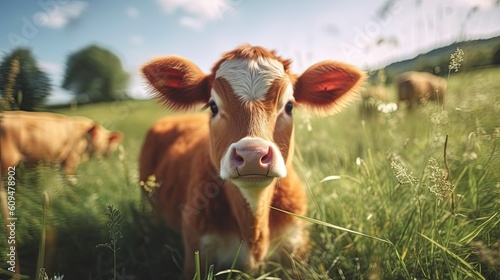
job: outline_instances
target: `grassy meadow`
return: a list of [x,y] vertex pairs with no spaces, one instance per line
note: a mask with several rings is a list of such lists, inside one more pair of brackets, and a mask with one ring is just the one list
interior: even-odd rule
[[[335,116],[324,118],[309,116],[299,109],[295,110],[296,130],[295,164],[309,192],[309,217],[327,224],[310,223],[311,250],[307,262],[297,262],[290,269],[275,263],[267,263],[259,275],[253,275],[258,279],[293,279],[297,273],[307,279],[500,279],[500,68],[486,68],[450,75],[444,108],[431,104],[411,113],[404,110],[386,113],[374,112],[364,119],[360,117],[361,103],[353,103]],[[145,133],[153,122],[168,112],[154,101],[128,101],[120,103],[109,103],[53,110],[64,114],[89,116],[112,130],[124,132],[123,149],[108,159],[93,159],[80,165],[75,184],[50,167],[39,167],[33,170],[20,166],[17,170],[16,211],[17,218],[16,235],[22,273],[33,279],[42,279],[38,272],[45,272],[50,277],[63,274],[65,279],[114,279],[114,252],[108,248],[95,246],[110,242],[108,204],[123,214],[122,238],[117,238],[116,265],[116,279],[177,279],[182,269],[183,253],[179,235],[171,231],[155,219],[146,200],[142,198],[138,182],[138,156]],[[3,239],[0,248],[2,263],[1,268],[5,269],[7,249]],[[393,85],[388,85],[390,100],[396,100]],[[232,278],[253,279],[244,274],[233,273]],[[2,270],[0,279],[9,278]],[[0,236],[4,236],[4,227],[0,228]],[[216,279],[226,279],[226,273]],[[355,233],[338,228],[347,228]]]

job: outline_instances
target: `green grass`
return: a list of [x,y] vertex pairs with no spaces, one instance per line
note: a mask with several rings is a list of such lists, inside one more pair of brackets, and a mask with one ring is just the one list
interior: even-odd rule
[[[310,223],[312,248],[307,263],[295,263],[291,269],[272,262],[261,273],[261,279],[268,277],[294,278],[296,272],[310,279],[500,279],[500,260],[492,254],[494,244],[500,242],[500,118],[500,67],[455,74],[450,77],[444,110],[432,104],[412,113],[401,111],[388,114],[377,114],[365,121],[359,118],[359,104],[353,104],[334,117],[308,119],[303,112],[296,111],[296,166],[307,187],[309,195],[309,217],[328,224]],[[145,133],[152,123],[167,112],[153,101],[130,101],[123,103],[83,106],[75,110],[59,109],[60,113],[90,116],[109,128],[122,131],[125,135],[124,152],[106,160],[93,159],[80,166],[77,183],[73,185],[51,167],[40,167],[35,170],[20,167],[16,196],[16,214],[19,218],[16,230],[22,272],[36,279],[37,262],[41,261],[48,275],[61,274],[66,279],[109,279],[113,277],[113,251],[95,247],[109,240],[107,206],[112,205],[124,215],[123,238],[118,240],[116,255],[117,275],[133,275],[137,279],[176,279],[181,272],[183,257],[179,234],[171,231],[155,219],[147,202],[142,198],[138,184],[137,159]],[[445,169],[445,157],[455,191],[442,200],[428,189],[434,184],[430,179],[429,159],[434,157],[438,168]],[[406,175],[416,177],[411,183],[401,184],[391,168],[392,161],[402,167]],[[39,247],[42,233],[45,238],[46,255],[40,260]],[[6,250],[3,242],[0,246],[1,258],[5,258]],[[233,273],[232,277],[249,278],[246,274]],[[49,198],[43,213],[44,196]],[[447,134],[448,140],[445,156],[444,143]],[[226,279],[227,271],[216,278]],[[391,98],[396,95],[391,86]]]

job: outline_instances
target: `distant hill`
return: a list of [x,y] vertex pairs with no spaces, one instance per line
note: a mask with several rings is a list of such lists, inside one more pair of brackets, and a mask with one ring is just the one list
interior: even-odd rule
[[[478,67],[486,66],[494,64],[500,64],[499,58],[500,56],[500,36],[487,39],[483,39],[459,42],[443,47],[435,49],[424,54],[420,54],[413,58],[393,63],[387,66],[383,69],[387,78],[387,82],[391,82],[393,78],[402,73],[410,70],[430,72],[439,75],[448,75],[448,67],[450,60],[450,55],[458,48],[463,49],[464,53],[463,61],[461,70],[466,71]],[[376,70],[374,75],[370,78],[375,79],[377,72]]]

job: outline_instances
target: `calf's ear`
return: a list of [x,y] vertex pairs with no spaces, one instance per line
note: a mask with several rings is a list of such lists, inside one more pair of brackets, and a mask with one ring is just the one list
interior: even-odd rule
[[98,132],[99,128],[99,125],[95,123],[93,124],[92,125],[89,129],[88,128],[87,134],[91,139],[95,139],[94,138],[98,136],[96,135],[100,132]]
[[294,97],[297,103],[321,115],[327,115],[336,113],[347,103],[357,97],[358,93],[364,82],[366,75],[359,69],[351,65],[339,62],[331,61],[324,61],[316,64],[307,69],[296,81]]
[[198,104],[202,104],[207,103],[210,97],[210,88],[208,76],[201,71],[197,66],[188,60],[178,56],[168,56],[154,59],[143,66],[141,70],[143,75],[147,80],[152,94],[166,105],[168,108],[176,110],[188,109]]
[[118,143],[122,140],[123,136],[123,134],[119,132],[111,132],[108,138],[109,142],[111,143],[115,142]]

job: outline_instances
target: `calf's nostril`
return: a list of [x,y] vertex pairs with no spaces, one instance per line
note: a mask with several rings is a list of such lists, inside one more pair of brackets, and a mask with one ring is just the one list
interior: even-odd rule
[[233,152],[233,158],[236,162],[241,163],[245,162],[244,161],[244,158],[240,155],[236,149],[234,149]]
[[235,157],[236,161],[240,162],[244,162],[244,159],[240,156],[238,155]]
[[271,163],[273,155],[272,153],[272,149],[269,147],[268,146],[268,150],[267,152],[260,160],[261,163],[263,164],[267,164]]

